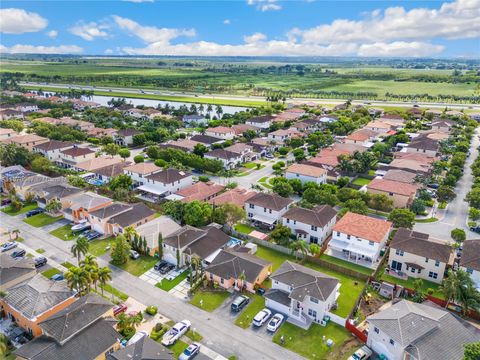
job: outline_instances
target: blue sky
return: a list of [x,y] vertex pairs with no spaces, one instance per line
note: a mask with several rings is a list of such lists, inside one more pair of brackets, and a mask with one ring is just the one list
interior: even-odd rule
[[51,53],[155,55],[226,55],[345,56],[391,56],[480,57],[480,0],[428,1],[318,1],[305,0],[289,1],[272,0],[166,1],[159,0],[101,1],[2,1],[0,12],[1,52]]

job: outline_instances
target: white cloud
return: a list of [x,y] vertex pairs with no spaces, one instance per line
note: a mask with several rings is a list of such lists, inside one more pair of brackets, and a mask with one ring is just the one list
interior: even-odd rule
[[45,34],[49,37],[53,39],[57,37],[58,35],[58,31],[54,30],[50,30],[52,31],[49,31]]
[[107,31],[110,27],[106,24],[102,24],[93,22],[86,23],[81,21],[75,25],[71,28],[69,30],[72,34],[76,35],[88,41],[94,40],[96,38],[108,38],[109,35]]
[[382,43],[364,44],[359,47],[358,54],[360,56],[399,57],[423,57],[441,53],[444,49],[444,46],[420,42],[410,42],[396,41],[398,42],[386,43]]
[[138,37],[147,43],[152,44],[150,43],[167,44],[172,40],[181,36],[194,37],[196,34],[194,29],[159,28],[151,26],[143,26],[136,22],[130,19],[117,16],[113,16],[113,18],[116,23],[121,29],[129,31],[133,35]]
[[0,9],[0,33],[13,34],[20,34],[28,32],[37,32],[42,30],[48,25],[48,21],[44,18],[38,14],[33,12],[28,12],[22,9],[12,8],[8,8],[4,9]]
[[227,25],[231,24],[231,20],[229,19],[225,19],[223,22],[223,24]]
[[74,45],[46,46],[38,46],[18,44],[10,47],[0,45],[0,53],[8,53],[13,54],[17,53],[34,54],[67,54],[80,53],[84,50],[81,47]]
[[262,33],[257,32],[249,36],[244,36],[244,39],[245,43],[249,44],[251,43],[255,43],[266,40],[266,35]]
[[263,12],[270,11],[274,11],[281,10],[282,6],[278,4],[278,0],[247,0],[247,4],[252,6],[256,6],[257,9]]
[[106,54],[113,54],[114,51],[111,49],[107,49],[103,52]]

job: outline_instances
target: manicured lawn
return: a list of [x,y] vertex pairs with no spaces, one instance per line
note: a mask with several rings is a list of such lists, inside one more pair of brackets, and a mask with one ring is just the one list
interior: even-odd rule
[[174,358],[177,359],[179,359],[178,358],[188,346],[188,344],[181,340],[179,340],[173,345],[168,347],[174,354]]
[[135,276],[139,276],[141,275],[153,267],[158,260],[157,258],[148,256],[142,256],[135,260],[129,258],[126,264],[118,265],[114,264],[114,265],[130,273]]
[[254,295],[249,297],[251,298],[249,305],[240,313],[240,315],[236,318],[235,323],[236,325],[242,328],[248,328],[251,324],[256,314],[265,307],[265,300],[262,296]]
[[360,186],[363,186],[368,184],[372,181],[369,179],[364,178],[360,177],[357,177],[352,183],[352,184]]
[[68,262],[63,262],[61,265],[68,269],[70,269],[74,267],[75,267],[75,265],[67,261]]
[[107,247],[109,247],[110,245],[110,250],[113,243],[113,239],[114,238],[110,237],[109,238],[98,240],[94,240],[89,243],[89,252],[93,255],[99,257],[103,255],[107,252]]
[[99,285],[99,290],[100,294],[101,292],[102,287],[104,291],[112,294],[123,301],[125,301],[127,300],[129,296],[108,284],[103,285]]
[[[351,334],[344,328],[332,322],[330,322],[327,326],[323,327],[317,324],[312,324],[309,330],[304,330],[292,324],[285,322],[273,337],[274,342],[309,359],[333,359],[330,354],[351,338]],[[330,338],[334,344],[331,349],[327,346],[326,342]],[[284,336],[285,343],[282,345],[280,341],[281,336]],[[322,339],[325,335],[325,341]]]
[[[397,284],[410,289],[414,289],[414,282],[416,279],[409,277],[408,280],[402,280],[384,273],[383,274],[380,279],[392,283]],[[439,290],[440,284],[434,283],[423,279],[422,286],[422,291],[427,295],[427,289],[431,288],[436,291],[431,295],[438,298],[444,299],[443,293]]]
[[188,271],[184,271],[184,272],[171,281],[165,279],[155,285],[157,287],[163,290],[168,292],[176,286],[187,277],[188,273]]
[[34,227],[41,227],[52,224],[56,222],[62,218],[62,216],[53,217],[44,213],[41,213],[25,219],[23,221],[28,224]]
[[235,226],[235,230],[238,232],[245,234],[248,234],[254,230],[254,228],[246,224],[241,223],[237,223]]
[[230,295],[227,291],[206,291],[198,290],[193,297],[190,302],[192,304],[206,311],[211,312],[221,305]]
[[191,328],[185,335],[193,341],[197,341],[197,342],[202,340],[203,338],[203,336],[197,331],[194,332]]
[[[361,280],[345,275],[323,267],[317,264],[312,263],[305,261],[303,265],[336,278],[340,281],[341,285],[340,290],[339,288],[340,295],[337,300],[338,306],[337,310],[332,310],[330,311],[342,317],[347,317],[353,308],[357,299],[361,294],[364,284]],[[274,271],[279,268],[282,263],[287,260],[295,262],[295,257],[261,246],[258,246],[256,255],[272,263],[273,269]]]
[[55,268],[51,268],[47,270],[43,272],[42,271],[42,275],[49,279],[54,275],[56,274],[60,274],[63,273],[59,270]]
[[40,254],[46,253],[45,252],[45,250],[41,248],[39,249],[37,249],[36,252]]
[[24,204],[24,205],[21,209],[17,211],[13,211],[13,210],[11,207],[11,205],[9,205],[2,209],[1,211],[11,216],[14,216],[25,213],[38,207],[37,203],[30,203],[28,204]]
[[325,261],[336,264],[345,268],[347,268],[358,272],[366,275],[370,275],[373,273],[373,269],[372,269],[356,264],[340,259],[330,256],[326,254],[322,254],[320,258]]
[[266,181],[268,178],[268,176],[264,176],[266,177],[262,177],[262,178],[257,181],[261,183],[262,183]]
[[71,230],[72,225],[66,225],[61,227],[50,232],[50,234],[64,241],[68,241],[73,240],[79,236],[79,234],[74,234]]
[[257,165],[256,163],[250,162],[251,163],[247,163],[243,164],[243,168],[244,167],[248,169],[256,169]]
[[418,223],[430,223],[438,221],[438,219],[434,217],[430,217],[432,218],[420,219],[416,219],[415,222]]

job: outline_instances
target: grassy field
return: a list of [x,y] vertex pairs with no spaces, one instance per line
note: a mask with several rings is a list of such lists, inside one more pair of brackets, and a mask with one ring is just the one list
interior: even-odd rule
[[108,284],[102,285],[100,283],[99,288],[99,292],[101,293],[102,288],[104,291],[109,293],[112,294],[118,298],[123,301],[125,301],[127,300],[129,296],[126,294],[120,291],[112,286]]
[[196,306],[208,312],[212,312],[222,304],[230,295],[227,291],[206,291],[198,290],[193,297],[190,302],[191,304]]
[[265,307],[265,299],[261,296],[257,295],[253,295],[248,297],[252,298],[251,299],[248,305],[240,314],[235,320],[235,324],[240,327],[245,329],[250,326],[256,314]]
[[371,181],[370,179],[365,179],[367,178],[358,177],[360,178],[356,178],[352,183],[352,184],[360,186],[368,185]]
[[188,274],[188,271],[184,271],[184,272],[171,281],[165,279],[155,285],[157,287],[167,292],[174,288],[176,286],[186,278]]
[[47,270],[42,272],[42,275],[49,279],[54,275],[63,273],[61,271],[55,268],[51,268]]
[[41,227],[52,224],[62,219],[62,216],[54,217],[50,216],[45,213],[41,213],[25,219],[23,221],[28,224],[34,227]]
[[[342,317],[346,317],[350,314],[357,299],[360,295],[362,291],[364,283],[356,278],[350,277],[328,269],[313,263],[305,262],[303,265],[336,278],[340,281],[341,285],[340,290],[339,288],[340,295],[337,300],[338,304],[338,308],[335,310],[330,310],[334,313]],[[294,257],[259,245],[256,254],[256,255],[272,263],[273,269],[274,271],[279,268],[282,263],[287,260],[295,261]]]
[[64,261],[61,265],[67,268],[67,269],[71,269],[71,268],[75,267],[75,265],[67,261],[65,263]]
[[134,260],[130,258],[128,260],[125,264],[119,265],[113,264],[116,266],[130,273],[135,276],[139,276],[141,275],[153,267],[158,260],[156,257],[145,256],[141,255],[138,259]]
[[241,223],[237,223],[235,226],[235,230],[238,232],[245,234],[248,234],[254,230],[255,230],[254,228],[246,224]]
[[178,340],[175,344],[168,347],[168,349],[169,349],[173,352],[174,356],[175,359],[179,359],[178,358],[188,346],[189,345],[185,342],[181,340]]
[[373,270],[369,268],[347,261],[330,256],[326,254],[322,254],[320,258],[325,261],[339,265],[345,268],[347,268],[358,272],[367,275],[371,275],[373,272]]
[[60,239],[64,241],[70,241],[75,239],[80,234],[74,234],[71,230],[72,225],[66,225],[61,227],[50,232],[50,234],[55,236]]
[[111,247],[113,243],[113,238],[109,237],[109,238],[97,240],[94,240],[89,243],[89,252],[93,255],[99,257],[103,255],[107,252],[107,248]]
[[31,203],[29,204],[24,204],[22,208],[21,209],[17,211],[13,211],[13,210],[11,207],[11,205],[9,205],[2,209],[1,211],[11,216],[14,216],[25,213],[38,207],[37,203]]

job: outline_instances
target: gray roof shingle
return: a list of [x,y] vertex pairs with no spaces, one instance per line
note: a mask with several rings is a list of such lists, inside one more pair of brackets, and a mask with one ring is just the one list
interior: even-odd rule
[[0,255],[0,284],[4,284],[8,283],[17,278],[22,277],[28,274],[32,274],[32,277],[36,272],[36,268],[35,268],[33,259],[27,257],[20,259],[14,259],[8,254],[5,253]]
[[144,336],[143,338],[133,344],[126,346],[126,347],[115,352],[107,355],[106,360],[174,360],[173,352],[154,340],[147,336]]
[[294,201],[292,199],[283,197],[276,194],[258,193],[246,201],[248,203],[253,204],[259,206],[277,211],[281,210]]
[[316,207],[312,209],[307,209],[299,207],[292,207],[282,216],[285,218],[298,221],[302,223],[319,227],[323,227],[329,223],[332,219],[336,217],[337,213],[331,206],[327,205],[322,205]]

